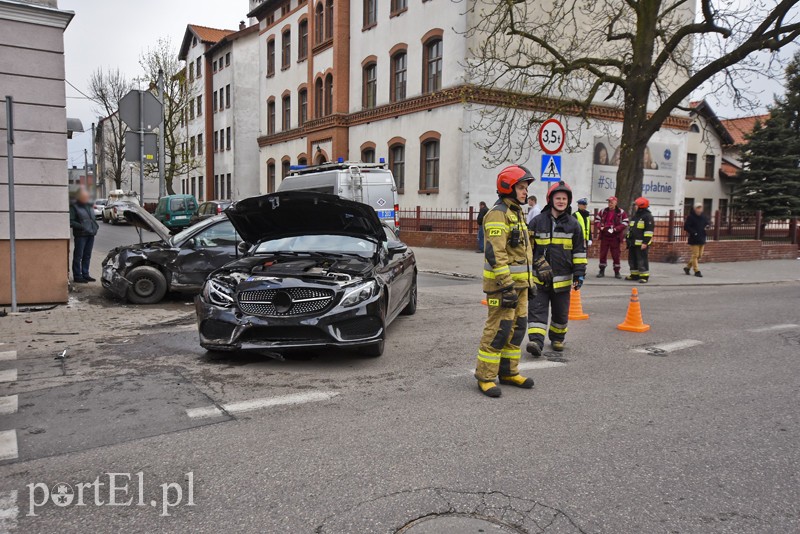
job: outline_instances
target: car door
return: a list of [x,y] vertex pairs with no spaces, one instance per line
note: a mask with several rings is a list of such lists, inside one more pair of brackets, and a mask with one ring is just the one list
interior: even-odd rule
[[181,249],[176,259],[173,267],[174,279],[177,285],[184,286],[188,288],[199,288],[210,273],[228,263],[237,257],[236,245],[241,241],[229,219],[222,219],[214,223],[205,226],[181,245]]
[[[392,254],[387,253],[387,273],[390,286],[390,315],[395,315],[401,311],[399,308],[405,303],[407,295],[411,287],[411,283],[413,279],[413,265],[409,272],[410,253],[407,249],[406,251]],[[383,225],[384,231],[387,237],[387,242],[386,246],[390,250],[402,244],[394,232],[387,226]]]

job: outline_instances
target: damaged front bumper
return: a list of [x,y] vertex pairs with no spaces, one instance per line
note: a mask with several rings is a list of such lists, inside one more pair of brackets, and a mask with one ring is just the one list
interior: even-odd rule
[[116,296],[122,298],[126,296],[131,283],[110,264],[106,263],[103,267],[101,278],[101,283],[104,288]]

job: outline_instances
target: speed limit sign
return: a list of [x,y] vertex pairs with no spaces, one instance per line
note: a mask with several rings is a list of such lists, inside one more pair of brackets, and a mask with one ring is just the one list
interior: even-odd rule
[[543,152],[550,155],[558,154],[563,148],[565,141],[565,131],[563,125],[556,118],[551,118],[544,122],[541,126],[539,130],[538,138],[540,146]]

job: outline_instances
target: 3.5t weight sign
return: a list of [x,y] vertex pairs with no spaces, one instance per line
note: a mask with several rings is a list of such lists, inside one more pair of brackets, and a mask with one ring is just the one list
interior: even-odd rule
[[563,148],[565,141],[565,131],[563,126],[557,119],[551,118],[544,122],[540,128],[538,138],[541,149],[546,154],[551,155],[558,154]]

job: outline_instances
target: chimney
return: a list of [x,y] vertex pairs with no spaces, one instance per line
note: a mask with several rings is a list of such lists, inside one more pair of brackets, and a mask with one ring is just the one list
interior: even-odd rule
[[246,29],[246,25],[244,21],[240,21],[239,25],[239,29],[240,31]]

